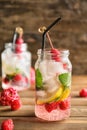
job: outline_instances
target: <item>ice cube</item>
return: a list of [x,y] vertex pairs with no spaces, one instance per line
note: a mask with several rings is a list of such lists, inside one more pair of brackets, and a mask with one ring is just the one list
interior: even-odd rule
[[52,93],[57,90],[60,86],[60,84],[57,79],[57,76],[55,76],[45,81],[44,86],[44,87],[48,93]]
[[44,90],[41,90],[37,91],[37,96],[40,97],[46,97],[47,95],[47,94]]
[[57,75],[55,74],[59,75],[57,74],[65,73],[68,71],[63,68],[63,63],[49,60],[45,60],[41,62],[39,66],[39,69],[41,73],[43,78],[43,82],[46,82],[44,81],[48,80],[53,77]]
[[48,75],[53,76],[55,76],[55,74],[59,74],[64,73],[67,71],[63,68],[63,64],[61,62],[49,61],[47,65],[47,71]]
[[41,73],[43,78],[43,82],[49,78],[47,74],[47,62],[48,64],[47,60],[45,60],[41,62],[39,66],[39,69]]

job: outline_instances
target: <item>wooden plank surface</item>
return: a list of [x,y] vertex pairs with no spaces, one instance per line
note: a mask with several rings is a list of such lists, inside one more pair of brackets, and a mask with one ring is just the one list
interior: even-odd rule
[[[57,122],[49,122],[40,120],[35,117],[25,117],[27,118],[23,117],[21,118],[19,117],[15,118],[17,117],[12,117],[13,121],[14,121],[15,129],[16,130],[87,130],[87,118],[81,117],[77,118],[79,117],[72,117],[72,118],[70,117],[69,119]],[[8,117],[2,117],[0,119],[0,123],[3,121],[1,120],[8,119]]]
[[87,89],[87,76],[85,75],[86,76],[79,75],[77,76],[72,76],[72,90],[77,90],[78,91],[84,87],[86,87]]
[[[20,115],[20,117],[25,116],[34,116],[34,114],[35,116],[34,111],[35,97],[29,98],[28,97],[26,98],[22,97],[24,98],[21,98],[22,102],[23,105],[21,109],[17,111],[11,111],[11,108],[8,106],[3,106],[5,107],[1,106],[0,107],[0,116],[12,116],[10,117],[15,116],[19,117]],[[78,117],[83,116],[87,116],[87,98],[73,97],[71,99],[71,117],[76,116]],[[30,91],[29,92],[30,94]],[[32,94],[32,91],[31,92]]]
[[66,120],[61,121],[57,122],[49,122],[41,120],[35,117],[34,109],[35,99],[35,90],[31,88],[30,90],[24,91],[19,93],[20,97],[21,97],[22,103],[23,105],[21,109],[17,111],[11,111],[10,107],[8,106],[0,106],[0,124],[4,119],[11,118],[14,120],[15,128],[15,130],[48,130],[58,130],[56,129],[63,130],[76,130],[74,129],[81,130],[87,130],[87,98],[83,98],[79,97],[79,93],[80,89],[87,86],[87,76],[73,76],[72,78],[72,82],[71,103],[71,117]]

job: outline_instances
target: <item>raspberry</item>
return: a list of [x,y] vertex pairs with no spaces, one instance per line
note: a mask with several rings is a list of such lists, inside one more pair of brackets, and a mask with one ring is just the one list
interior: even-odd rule
[[45,108],[48,112],[52,112],[50,111],[57,109],[59,102],[53,102],[51,103],[47,103],[45,104]]
[[14,128],[13,120],[12,119],[8,119],[3,121],[1,126],[1,130],[13,130]]
[[13,82],[13,84],[20,86],[26,86],[28,83],[28,78],[20,74],[16,74],[18,75],[15,75],[12,82]]
[[17,99],[11,102],[11,110],[15,111],[16,110],[20,109],[22,105],[21,100],[19,99]]
[[20,37],[16,40],[16,44],[15,51],[17,53],[21,53],[22,51],[22,45],[24,42],[22,37]]
[[6,84],[10,83],[9,82],[9,80],[6,76],[2,81]]
[[19,81],[23,80],[23,76],[20,74],[16,74],[13,79],[15,81]]
[[59,108],[62,110],[65,110],[69,108],[70,104],[69,106],[69,101],[67,100],[63,100],[65,101],[61,101],[59,104]]
[[15,48],[15,52],[17,53],[21,53],[22,51],[21,45],[17,45]]
[[19,96],[16,90],[12,88],[8,88],[10,89],[6,89],[1,92],[1,97],[0,104],[4,106],[6,105],[10,105],[12,101],[19,98]]
[[64,69],[67,69],[67,63],[64,63],[63,66]]
[[81,89],[79,93],[80,97],[87,97],[87,89],[86,88],[82,88],[84,89]]
[[20,37],[16,40],[16,44],[20,44],[24,43],[24,41],[22,37]]
[[57,49],[53,48],[52,50],[51,48],[52,58],[52,59],[58,62],[61,61],[60,54],[60,53]]

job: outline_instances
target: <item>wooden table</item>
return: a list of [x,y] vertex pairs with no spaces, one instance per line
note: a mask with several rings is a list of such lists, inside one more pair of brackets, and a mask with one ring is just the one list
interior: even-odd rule
[[72,105],[71,110],[71,114],[70,118],[67,119],[62,121],[56,122],[50,122],[39,120],[39,119],[35,117],[34,110],[35,95],[35,91],[31,89],[26,91],[21,92],[19,93],[21,97],[23,105],[21,109],[17,111],[11,111],[9,106],[5,106],[5,107],[0,106],[0,124],[5,119],[12,118],[14,122],[15,126],[15,130],[87,130],[87,98],[80,98],[79,96],[79,92],[81,88],[86,87],[87,87],[87,76],[73,76],[72,79],[72,98],[71,103]]

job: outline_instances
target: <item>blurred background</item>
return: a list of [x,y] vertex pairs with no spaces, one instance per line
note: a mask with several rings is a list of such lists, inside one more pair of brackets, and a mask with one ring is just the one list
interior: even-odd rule
[[19,26],[23,27],[24,31],[24,41],[29,44],[28,45],[28,49],[32,54],[32,65],[33,67],[37,58],[36,52],[37,53],[37,48],[41,48],[41,35],[38,31],[39,26],[47,26],[54,21],[57,17],[61,16],[62,18],[61,22],[51,29],[50,34],[53,43],[56,48],[62,48],[69,49],[70,51],[70,59],[72,63],[73,67],[73,74],[76,75],[80,74],[82,75],[87,74],[87,0],[0,0],[0,55],[2,51],[3,51],[5,43],[13,41],[12,40],[12,38],[14,30],[17,26]]

